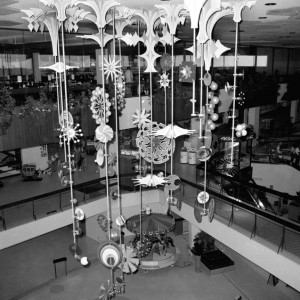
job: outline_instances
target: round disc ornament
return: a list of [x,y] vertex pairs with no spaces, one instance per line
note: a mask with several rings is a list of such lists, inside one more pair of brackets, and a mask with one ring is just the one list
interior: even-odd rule
[[165,53],[163,54],[162,55],[160,59],[160,64],[163,71],[167,71],[171,69],[172,63],[172,59],[170,55],[171,54]]
[[106,267],[110,269],[114,269],[115,268],[119,265],[122,260],[122,252],[118,245],[118,244],[113,241],[107,241],[103,243],[98,247],[97,254],[98,258],[102,264]]
[[197,197],[197,199],[200,204],[204,204],[208,202],[209,200],[209,194],[206,192],[203,191],[199,193]]
[[180,178],[176,175],[172,174],[167,177],[168,181],[169,181],[168,188],[170,191],[174,191],[178,189],[180,187],[181,183],[181,182]]

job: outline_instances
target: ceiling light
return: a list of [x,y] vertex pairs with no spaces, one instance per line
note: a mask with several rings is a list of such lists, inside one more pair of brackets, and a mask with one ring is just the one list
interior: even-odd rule
[[258,19],[267,19],[267,17],[258,17]]
[[264,5],[269,6],[273,6],[277,4],[275,3],[267,3]]

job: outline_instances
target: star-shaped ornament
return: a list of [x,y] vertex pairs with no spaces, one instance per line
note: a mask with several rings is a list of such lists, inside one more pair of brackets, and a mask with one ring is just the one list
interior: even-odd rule
[[165,90],[168,86],[169,87],[170,80],[168,78],[168,74],[166,73],[162,73],[164,74],[160,75],[160,79],[159,84],[160,82],[160,87],[163,87]]

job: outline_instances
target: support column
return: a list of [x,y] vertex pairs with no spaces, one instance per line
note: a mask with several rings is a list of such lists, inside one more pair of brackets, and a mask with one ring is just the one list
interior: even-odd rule
[[296,123],[298,120],[298,116],[297,112],[298,110],[299,100],[294,100],[292,101],[291,102],[290,113],[291,121],[292,123]]
[[259,137],[259,133],[260,119],[260,107],[256,107],[252,108],[249,108],[248,113],[248,125],[252,125],[257,138]]

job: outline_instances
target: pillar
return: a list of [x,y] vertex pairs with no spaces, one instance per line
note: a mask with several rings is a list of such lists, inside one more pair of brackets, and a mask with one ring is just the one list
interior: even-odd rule
[[259,134],[260,118],[260,107],[252,107],[254,108],[249,108],[248,113],[248,125],[252,125],[255,133],[257,138],[258,136],[259,138]]
[[299,100],[293,100],[292,102],[291,100],[290,113],[291,121],[292,123],[296,123],[298,120],[298,113],[297,115],[298,110]]

